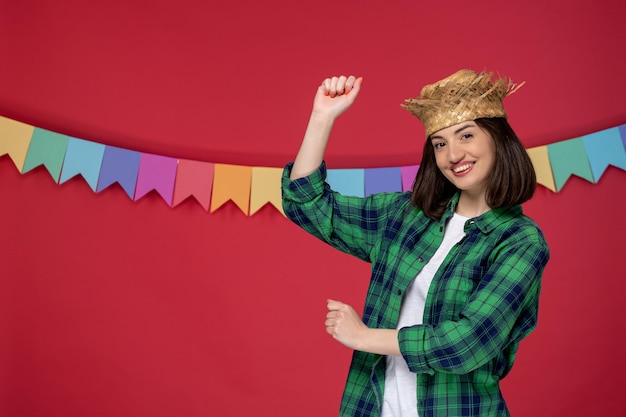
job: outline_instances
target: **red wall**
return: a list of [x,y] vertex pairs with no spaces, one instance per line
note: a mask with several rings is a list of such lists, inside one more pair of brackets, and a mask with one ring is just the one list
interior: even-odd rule
[[[181,158],[240,165],[280,167],[296,153],[317,84],[326,75],[354,73],[366,77],[358,102],[337,124],[327,156],[330,168],[396,166],[418,163],[423,136],[421,124],[398,106],[404,98],[418,95],[421,86],[463,67],[497,71],[528,84],[506,102],[512,124],[529,149],[626,123],[625,40],[622,2],[563,1],[541,2],[387,2],[384,6],[354,1],[120,1],[102,2],[21,0],[0,2],[0,115],[79,138],[135,150]],[[332,250],[299,230],[270,205],[250,218],[230,203],[210,214],[192,199],[172,209],[154,192],[134,203],[117,184],[96,195],[80,177],[57,186],[43,167],[21,175],[6,155],[0,161],[0,416],[239,416],[243,415],[300,416],[336,415],[350,354],[324,333],[325,298],[336,297],[361,308],[368,277],[368,265]],[[541,187],[525,209],[544,229],[553,254],[544,277],[539,327],[522,345],[515,368],[503,385],[514,416],[559,416],[622,415],[625,362],[621,343],[626,289],[622,267],[625,227],[624,171],[610,167],[596,185],[573,177],[558,194]]]

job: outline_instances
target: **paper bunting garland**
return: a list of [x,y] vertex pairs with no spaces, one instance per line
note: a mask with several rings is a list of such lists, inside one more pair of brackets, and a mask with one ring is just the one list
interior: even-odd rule
[[[282,168],[254,167],[178,159],[172,157],[143,153],[70,137],[0,116],[0,157],[7,154],[22,175],[43,164],[56,183],[61,184],[79,174],[95,192],[99,192],[115,183],[119,184],[132,200],[136,201],[155,190],[169,206],[174,207],[192,196],[207,211],[214,212],[231,200],[245,215],[252,216],[268,203],[282,213],[280,184]],[[610,165],[626,171],[626,124],[584,136],[533,148],[527,150],[535,168],[538,183],[554,192],[561,191],[568,179],[574,175],[596,184]],[[329,169],[327,181],[333,189],[347,195],[362,196],[383,192],[407,191],[411,189],[419,165],[396,167],[352,169]]]

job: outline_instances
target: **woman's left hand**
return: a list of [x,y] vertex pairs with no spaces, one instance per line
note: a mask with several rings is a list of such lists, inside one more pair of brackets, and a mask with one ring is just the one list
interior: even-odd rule
[[327,306],[328,310],[325,323],[327,333],[334,337],[337,341],[350,348],[358,350],[362,342],[366,335],[368,328],[363,322],[358,314],[350,305],[334,300],[327,300]]

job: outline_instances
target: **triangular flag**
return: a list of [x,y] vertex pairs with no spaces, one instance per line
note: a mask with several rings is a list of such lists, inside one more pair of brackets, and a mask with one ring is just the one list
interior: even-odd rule
[[39,128],[35,128],[32,136],[27,154],[25,159],[22,173],[26,173],[36,167],[43,164],[47,169],[54,181],[58,183],[69,139],[67,136]]
[[213,212],[229,200],[231,200],[247,215],[249,210],[251,182],[251,167],[234,165],[219,164],[215,164],[213,188],[210,211]]
[[597,182],[608,166],[611,165],[626,170],[626,151],[618,128],[612,128],[587,135],[582,137],[595,182]]
[[547,145],[548,153],[557,191],[560,191],[567,180],[572,175],[576,175],[593,183],[593,176],[585,150],[584,144],[582,138],[576,138]]
[[364,184],[364,169],[329,169],[327,172],[327,182],[333,190],[343,195],[350,196],[364,197],[365,193]]
[[177,159],[169,157],[151,154],[142,153],[140,161],[135,192],[134,201],[138,200],[154,189],[165,201],[171,207],[172,205],[173,193],[176,175],[177,165]]
[[419,169],[419,165],[413,165],[401,167],[402,179],[402,191],[408,191],[412,190],[413,186],[417,173]]
[[80,174],[90,186],[94,192],[96,190],[105,147],[103,144],[96,143],[74,138],[69,138],[61,175],[59,183],[63,183],[76,175]]
[[101,191],[116,182],[119,183],[131,199],[134,199],[135,189],[141,156],[139,152],[133,151],[111,146],[106,146],[104,152],[98,181],[97,192]]
[[620,125],[618,129],[622,140],[623,147],[626,148],[626,124]]
[[176,206],[190,196],[194,196],[197,201],[201,204],[204,209],[208,211],[210,203],[214,172],[214,163],[186,160],[181,159],[178,163],[175,188],[174,189],[173,206]]
[[29,125],[0,116],[0,156],[8,154],[19,171],[22,172],[25,160],[34,129],[34,126]]
[[274,168],[252,167],[251,195],[250,200],[250,215],[254,214],[262,207],[269,202],[284,215],[282,207],[281,181],[283,168]]
[[528,149],[526,150],[532,162],[535,172],[537,180],[537,183],[542,185],[554,192],[556,192],[556,188],[549,157],[547,146],[542,146]]
[[365,169],[364,176],[365,191],[365,196],[385,192],[393,192],[402,191],[402,173],[400,167],[390,167],[388,168],[373,168]]

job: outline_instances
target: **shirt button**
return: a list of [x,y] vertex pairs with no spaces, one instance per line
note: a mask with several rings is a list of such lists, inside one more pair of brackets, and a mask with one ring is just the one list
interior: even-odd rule
[[419,262],[423,262],[424,261],[422,257],[419,257],[418,260]]
[[401,290],[397,290],[397,294],[400,295],[402,294],[402,291]]

